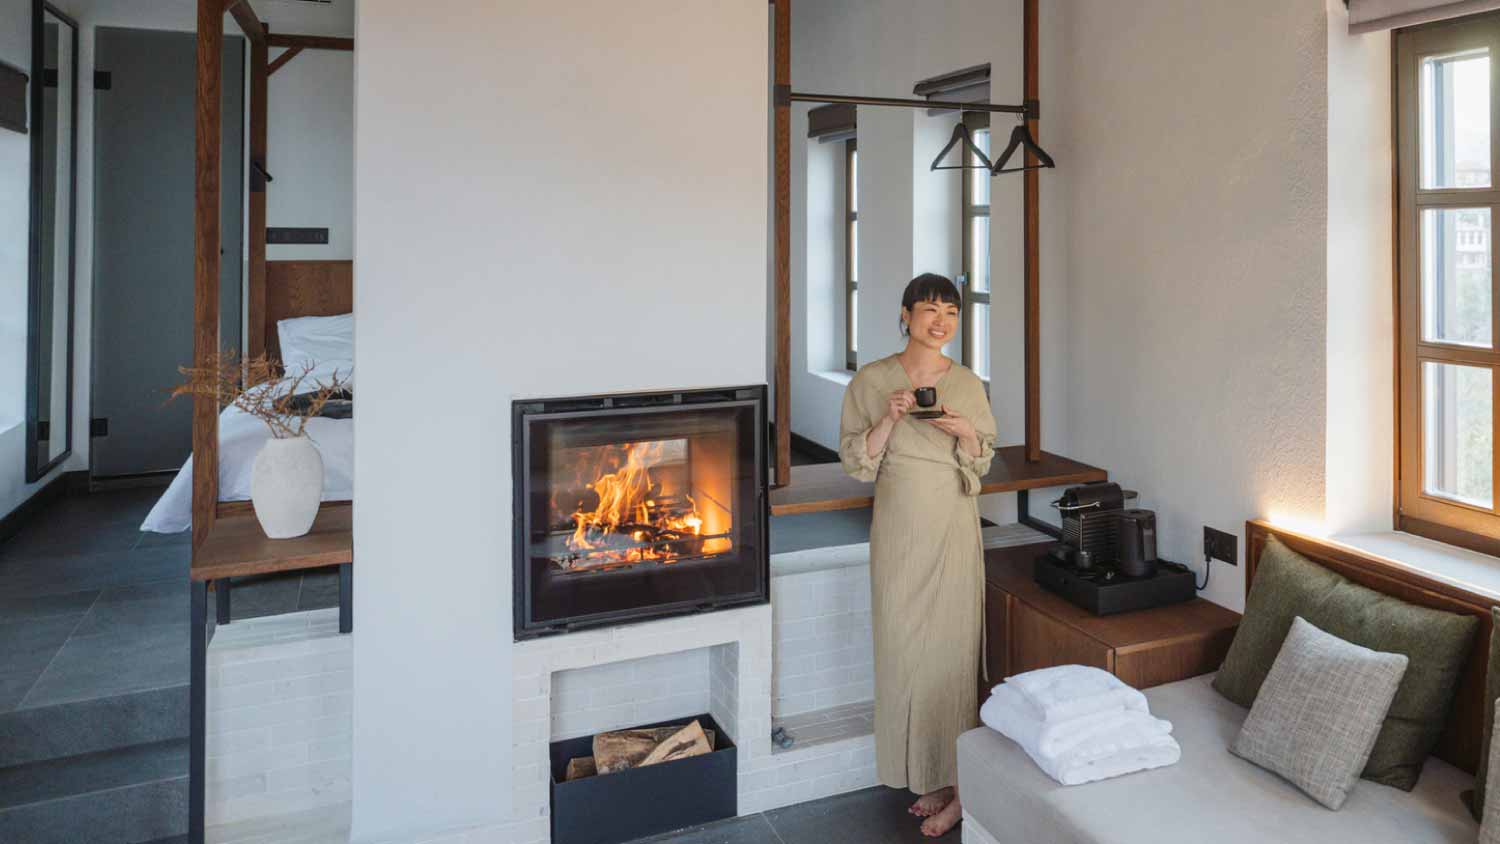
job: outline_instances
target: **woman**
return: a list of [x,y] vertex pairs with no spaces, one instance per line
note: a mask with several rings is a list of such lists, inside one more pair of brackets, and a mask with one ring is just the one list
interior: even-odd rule
[[[878,775],[885,786],[909,788],[920,797],[908,811],[923,818],[922,833],[932,837],[944,835],[962,816],[956,785],[956,740],[960,733],[977,725],[977,691],[982,639],[983,565],[977,495],[992,458],[996,427],[982,382],[973,372],[943,355],[942,347],[953,339],[962,307],[958,290],[948,278],[927,273],[912,280],[903,294],[900,316],[902,333],[908,338],[904,351],[862,367],[850,383],[843,402],[840,457],[847,473],[876,484],[870,546],[876,682],[876,738]],[[913,417],[916,388],[935,387],[942,416],[928,420]]]

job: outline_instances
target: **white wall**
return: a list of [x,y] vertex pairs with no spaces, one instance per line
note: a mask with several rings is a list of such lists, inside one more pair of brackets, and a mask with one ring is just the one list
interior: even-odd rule
[[[991,101],[1018,104],[1022,98],[1022,6],[1020,1],[951,0],[941,4],[913,4],[896,0],[829,0],[793,5],[792,76],[794,90],[907,97],[917,79],[986,62],[991,64]],[[915,274],[929,270],[951,276],[959,272],[958,176],[926,169],[951,132],[952,118],[927,118],[924,112],[902,109],[859,107],[860,164],[860,364],[900,351],[905,343],[896,329],[901,291]],[[793,431],[829,448],[836,447],[841,398],[848,377],[821,369],[815,351],[834,341],[841,344],[842,298],[829,328],[824,278],[841,279],[841,267],[830,273],[823,245],[809,241],[808,208],[798,192],[820,188],[818,166],[809,171],[806,114],[811,105],[794,104],[792,134],[792,181],[794,188],[792,231]],[[993,281],[991,331],[992,403],[1004,445],[1024,441],[1022,298],[1022,178],[1009,174],[992,180],[991,262]],[[1041,176],[1042,395],[1043,447],[1067,455],[1067,289],[1062,209],[1069,174],[1062,166]],[[1042,145],[1057,154],[1055,99],[1067,58],[1051,25],[1056,4],[1043,4]],[[982,506],[987,516],[1013,521],[1014,496],[986,496]],[[994,115],[992,122],[998,143],[1004,143],[1015,121],[1008,115]],[[841,243],[832,252],[842,265]],[[952,207],[944,225],[943,204]]]
[[[354,841],[371,841],[506,819],[510,797],[511,552],[509,414],[513,397],[759,382],[765,377],[767,21],[765,3],[664,0],[494,6],[447,0],[416,5],[398,0],[364,0],[357,13],[355,86],[358,357],[362,408],[357,425],[355,553],[360,562],[355,680]],[[442,440],[467,443],[460,459],[433,454],[434,430],[413,429],[410,404],[417,394],[454,397],[435,423]],[[644,326],[661,326],[673,342],[655,342]]]
[[1333,533],[1392,530],[1394,428],[1392,253],[1391,39],[1388,32],[1351,36],[1347,33],[1348,12],[1341,0],[1327,0],[1328,40],[1327,459],[1326,532]]
[[[270,77],[268,84],[268,133],[267,168],[275,180],[267,188],[267,225],[278,227],[328,227],[330,241],[325,245],[270,245],[267,250],[268,260],[315,259],[349,259],[353,257],[353,53],[340,51],[305,50]],[[281,51],[272,49],[272,58]]]
[[[1057,25],[1072,61],[1059,99],[1043,115],[1060,115],[1065,143],[1057,160],[1069,170],[1065,231],[1069,289],[1068,455],[1108,469],[1112,478],[1144,492],[1143,506],[1156,508],[1162,555],[1200,565],[1203,524],[1242,534],[1245,518],[1278,514],[1321,520],[1324,510],[1327,368],[1328,62],[1327,22],[1322,4],[1277,0],[1248,4],[1172,0],[1124,4],[1110,0],[1077,0],[1061,5]],[[1219,568],[1206,595],[1233,609],[1243,605],[1242,571]]]

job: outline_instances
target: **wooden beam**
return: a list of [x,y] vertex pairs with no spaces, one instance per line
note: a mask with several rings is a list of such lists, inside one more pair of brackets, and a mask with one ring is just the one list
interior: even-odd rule
[[[1039,261],[1039,170],[1027,168],[1024,172],[1023,242],[1024,246],[1024,310],[1025,424],[1024,437],[1026,460],[1033,462],[1042,460],[1040,425],[1040,352]],[[1038,0],[1024,0],[1023,24],[1024,32],[1024,85],[1026,102],[1039,102],[1039,47]],[[1040,142],[1038,119],[1030,116],[1026,122],[1033,138]],[[1026,150],[1025,165],[1034,166],[1040,163],[1031,150]]]
[[[257,174],[252,174],[252,182],[247,204],[248,227],[247,260],[247,324],[250,328],[245,341],[247,356],[254,357],[265,353],[265,333],[262,329],[266,304],[266,277],[267,187]],[[268,77],[273,68],[267,64],[269,48],[265,42],[252,42],[250,49],[250,80],[249,137],[250,159],[267,169],[268,137]]]
[[220,15],[222,25],[222,14],[226,12],[232,15],[246,36],[250,38],[253,43],[264,43],[268,34],[267,30],[259,19],[247,0],[225,0]]
[[272,75],[303,51],[303,47],[293,47],[286,50],[278,56],[275,60],[270,62],[266,71],[267,76]]
[[354,39],[346,38],[275,33],[267,36],[267,45],[273,47],[319,49],[350,51],[354,50]]
[[[774,236],[774,294],[775,334],[774,367],[775,484],[784,487],[791,482],[790,353],[790,214],[791,174],[790,101],[777,101],[774,106],[774,177],[775,181]],[[790,91],[790,76],[791,0],[774,0],[774,82],[779,91]]]
[[[194,344],[194,362],[197,367],[214,367],[219,352],[220,216],[222,45],[223,11],[222,0],[198,0],[195,97]],[[214,396],[195,395],[193,401],[193,545],[200,548],[213,526],[218,495],[218,402]]]

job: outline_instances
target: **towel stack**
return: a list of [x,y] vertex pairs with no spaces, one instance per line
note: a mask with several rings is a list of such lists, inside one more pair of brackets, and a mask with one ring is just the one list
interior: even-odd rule
[[1176,763],[1180,759],[1180,747],[1171,735],[1172,724],[1150,716],[1148,703],[1143,694],[1101,669],[1078,665],[1065,665],[1014,675],[996,688],[981,710],[981,722],[1018,743],[1046,774],[1064,785],[1075,785]]

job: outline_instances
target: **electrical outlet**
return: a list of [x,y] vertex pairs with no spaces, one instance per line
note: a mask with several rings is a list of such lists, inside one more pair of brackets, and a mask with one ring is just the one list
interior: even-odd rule
[[1204,554],[1207,559],[1218,560],[1233,565],[1237,565],[1237,536],[1205,526],[1204,531]]

